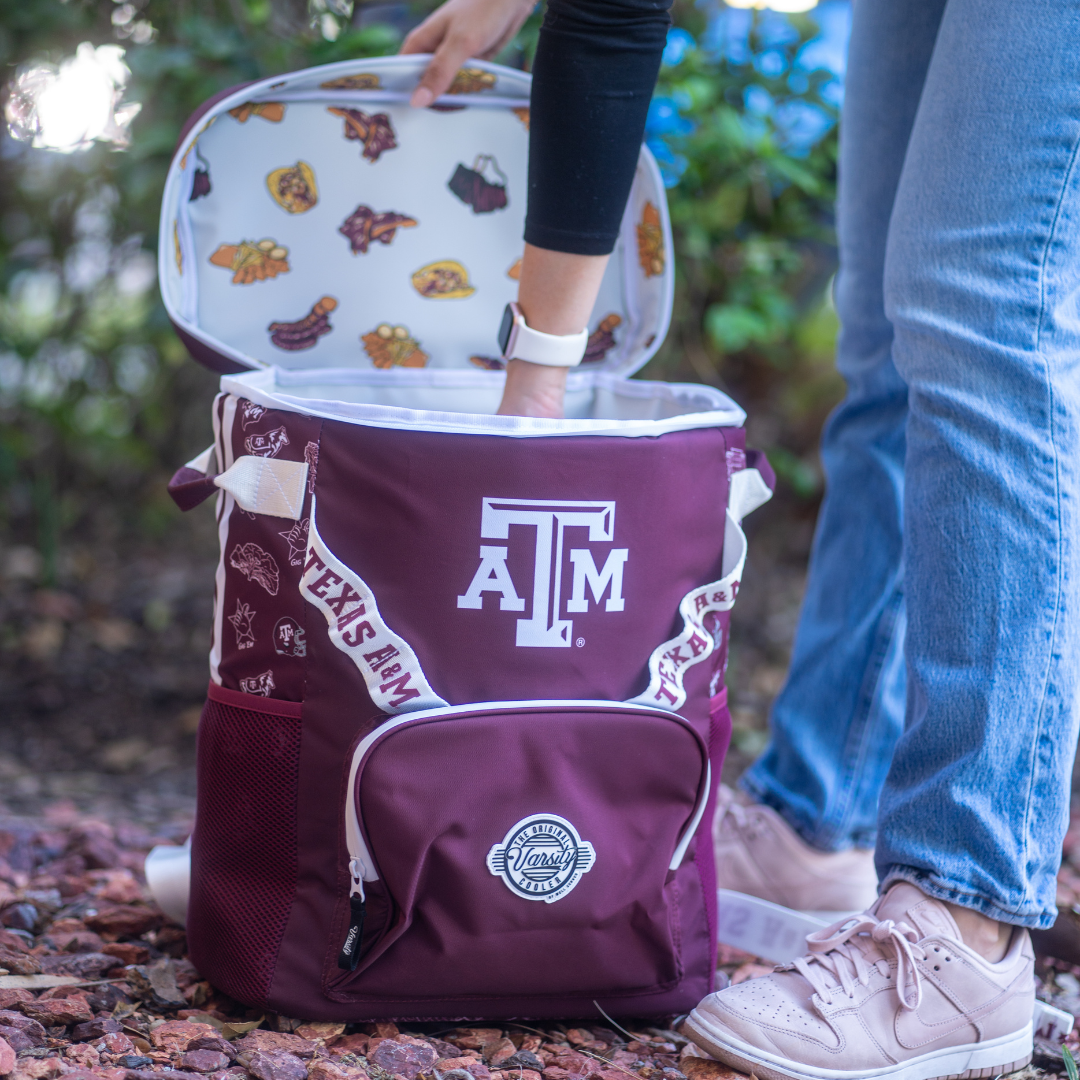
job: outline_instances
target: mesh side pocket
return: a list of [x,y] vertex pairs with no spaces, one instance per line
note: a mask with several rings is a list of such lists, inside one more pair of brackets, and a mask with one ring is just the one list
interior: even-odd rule
[[192,888],[188,927],[192,958],[202,975],[239,1001],[264,1008],[296,884],[296,814],[301,726],[300,719],[255,711],[210,699],[204,707],[198,737],[198,811],[193,843]]

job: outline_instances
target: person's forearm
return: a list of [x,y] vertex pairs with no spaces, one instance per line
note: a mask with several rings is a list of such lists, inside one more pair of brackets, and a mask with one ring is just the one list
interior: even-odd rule
[[[578,333],[587,326],[609,256],[614,247],[638,159],[647,111],[666,39],[671,0],[549,0],[534,65],[530,120],[529,201],[525,231],[526,248],[519,288],[519,302],[529,327],[557,335]],[[405,39],[403,53],[431,51],[435,54],[413,96],[413,104],[424,108],[448,88],[455,72],[468,56],[492,56],[516,31],[530,9],[529,0],[448,0]],[[500,413],[560,417],[567,371],[511,359]]]
[[[605,255],[583,255],[547,250],[526,243],[517,302],[529,326],[541,332],[562,336],[580,332],[587,324],[609,257]],[[562,416],[567,373],[567,368],[549,367],[512,359],[507,366],[507,379],[499,414],[543,416]]]

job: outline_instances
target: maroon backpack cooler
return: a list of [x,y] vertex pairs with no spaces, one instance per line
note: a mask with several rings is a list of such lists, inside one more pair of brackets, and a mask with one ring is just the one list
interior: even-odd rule
[[731,726],[723,683],[729,618],[746,553],[740,518],[769,497],[773,478],[763,458],[745,449],[742,410],[715,389],[628,380],[662,342],[671,311],[670,237],[662,181],[644,148],[622,231],[591,322],[587,361],[569,376],[565,421],[494,416],[504,380],[493,342],[504,304],[515,297],[526,189],[528,75],[472,62],[432,111],[406,106],[425,58],[397,57],[331,65],[244,87],[203,111],[173,161],[163,206],[160,279],[169,315],[196,358],[225,373],[213,409],[215,445],[177,473],[169,489],[184,510],[215,493],[220,544],[208,695],[198,734],[198,799],[187,926],[191,955],[203,976],[240,1001],[282,1014],[329,1021],[644,1016],[685,1012],[712,988],[716,949],[716,893],[709,823]]

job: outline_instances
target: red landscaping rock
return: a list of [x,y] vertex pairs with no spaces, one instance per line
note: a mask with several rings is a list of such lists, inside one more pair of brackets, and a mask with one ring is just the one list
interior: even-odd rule
[[437,1054],[434,1048],[416,1039],[411,1039],[407,1042],[397,1040],[407,1038],[400,1036],[395,1039],[386,1039],[381,1042],[373,1053],[369,1054],[369,1060],[394,1075],[403,1077],[407,1080],[414,1080],[419,1073],[429,1071],[437,1059]]
[[6,946],[0,945],[0,968],[4,969],[9,973],[15,975],[29,975],[41,973],[41,965],[37,957],[13,949]]
[[72,1062],[77,1066],[87,1069],[91,1069],[100,1065],[100,1054],[94,1047],[87,1043],[69,1044],[62,1053],[65,1059]]
[[101,952],[116,959],[121,966],[146,964],[152,958],[149,949],[140,944],[128,942],[114,942],[104,944],[101,948]]
[[0,1037],[0,1076],[4,1076],[14,1070],[16,1063],[16,1052],[10,1044],[4,1039]]
[[45,974],[74,976],[85,981],[92,981],[100,978],[116,964],[115,958],[96,952],[74,954],[64,953],[40,957],[40,971]]
[[284,1051],[255,1051],[247,1061],[247,1070],[258,1080],[307,1080],[308,1071],[303,1061],[295,1055]]
[[82,929],[73,931],[49,932],[42,939],[43,943],[47,944],[58,952],[81,953],[101,952],[104,941],[99,935],[90,930]]
[[447,1037],[447,1041],[465,1049],[481,1050],[485,1044],[500,1039],[502,1035],[502,1030],[493,1028],[464,1028]]
[[516,1048],[510,1038],[499,1038],[485,1044],[482,1048],[484,1058],[489,1067],[496,1067],[516,1053]]
[[398,1026],[392,1022],[378,1022],[364,1025],[364,1032],[372,1037],[394,1039],[400,1032]]
[[230,1063],[236,1061],[237,1053],[232,1044],[223,1038],[212,1036],[201,1036],[187,1043],[186,1051],[193,1051],[206,1049],[221,1052],[228,1058]]
[[106,1052],[119,1056],[132,1054],[136,1053],[136,1047],[127,1034],[121,1031],[107,1033],[101,1040],[103,1048]]
[[116,1021],[109,1018],[97,1018],[77,1025],[72,1029],[71,1036],[72,1040],[77,1042],[90,1041],[104,1037],[111,1033],[121,1032],[121,1025]]
[[326,1043],[327,1047],[331,1047],[335,1053],[344,1053],[349,1052],[357,1054],[365,1054],[370,1040],[370,1036],[363,1034],[341,1035]]
[[29,953],[30,950],[25,941],[18,935],[4,929],[0,929],[0,948],[8,949],[17,953]]
[[305,1039],[315,1041],[320,1040],[327,1044],[334,1038],[343,1034],[346,1025],[342,1023],[318,1022],[304,1023],[296,1028],[294,1033]]
[[363,1069],[357,1066],[321,1060],[315,1060],[308,1066],[308,1080],[368,1080],[368,1073]]
[[282,1051],[294,1054],[302,1059],[309,1058],[314,1054],[315,1046],[306,1040],[292,1033],[275,1032],[263,1029],[255,1029],[240,1039],[235,1040],[233,1044],[238,1054],[276,1051]]
[[50,1000],[24,1001],[19,1003],[18,1008],[23,1014],[39,1022],[45,1027],[68,1026],[87,1022],[93,1020],[93,1013],[85,1001],[79,998],[55,998]]
[[744,1076],[723,1063],[709,1058],[685,1057],[681,1063],[682,1070],[689,1080],[745,1080]]
[[173,1020],[160,1025],[151,1031],[149,1038],[152,1045],[159,1050],[176,1052],[186,1050],[188,1045],[192,1040],[204,1037],[214,1037],[219,1034],[212,1025],[182,1020]]
[[179,1064],[181,1069],[186,1069],[201,1073],[209,1073],[227,1068],[231,1060],[222,1052],[210,1049],[196,1049],[187,1051],[180,1055]]
[[[46,1036],[44,1028],[39,1022],[17,1011],[11,1010],[0,1010],[0,1025],[22,1032],[37,1041],[32,1045],[44,1045]],[[7,1038],[6,1033],[0,1032],[3,1037]]]
[[34,996],[30,991],[23,989],[0,989],[0,1009],[6,1010],[13,1009],[16,1004],[21,1001],[30,1001],[34,1000]]
[[158,910],[148,905],[136,904],[109,908],[85,919],[86,926],[108,940],[116,940],[123,937],[137,937],[162,923],[162,915]]

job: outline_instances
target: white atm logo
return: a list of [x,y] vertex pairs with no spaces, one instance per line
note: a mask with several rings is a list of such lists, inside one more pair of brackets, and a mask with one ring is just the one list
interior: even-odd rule
[[[520,647],[571,647],[573,620],[562,618],[564,534],[567,527],[587,527],[589,543],[612,543],[614,536],[615,501],[589,502],[483,498],[482,503],[481,538],[493,540],[508,539],[511,525],[535,528],[535,547],[531,617],[517,620],[516,645]],[[586,586],[598,606],[606,591],[605,612],[624,611],[622,592],[623,570],[629,554],[626,548],[611,548],[602,567],[598,569],[590,548],[570,548],[568,557],[573,567],[571,594],[564,607],[568,613],[589,611]],[[457,597],[457,608],[482,609],[484,592],[500,593],[500,610],[525,611],[526,601],[519,595],[507,567],[507,546],[481,545],[479,566],[465,594]]]

